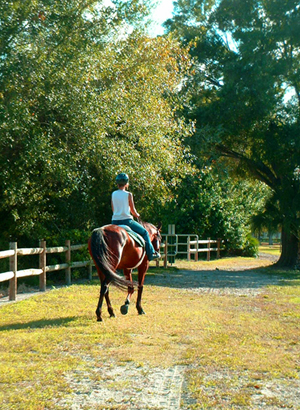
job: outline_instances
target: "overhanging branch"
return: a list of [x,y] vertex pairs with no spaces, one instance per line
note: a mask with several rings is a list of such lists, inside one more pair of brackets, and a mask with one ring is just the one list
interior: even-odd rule
[[221,154],[222,156],[235,159],[245,164],[248,169],[253,176],[263,182],[271,188],[275,189],[280,183],[279,179],[274,174],[270,168],[260,161],[259,162],[249,158],[246,156],[225,146],[221,145],[217,145],[217,149]]

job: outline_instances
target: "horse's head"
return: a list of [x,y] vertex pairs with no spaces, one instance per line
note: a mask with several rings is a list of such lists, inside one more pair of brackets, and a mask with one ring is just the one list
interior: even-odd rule
[[141,223],[143,227],[147,230],[149,234],[150,240],[155,250],[155,251],[159,251],[160,248],[161,238],[162,240],[160,231],[161,233],[162,224],[161,222],[156,226],[150,223],[139,220],[139,223]]
[[161,242],[161,233],[162,224],[160,223],[156,226],[148,223],[149,229],[147,229],[149,233],[150,239],[155,250],[155,251],[159,251]]

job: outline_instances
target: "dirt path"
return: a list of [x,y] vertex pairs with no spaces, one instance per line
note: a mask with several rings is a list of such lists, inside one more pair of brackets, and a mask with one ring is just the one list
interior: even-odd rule
[[[68,375],[67,381],[69,385],[74,392],[72,398],[59,403],[67,409],[74,410],[91,409],[102,408],[100,409],[141,410],[182,410],[181,403],[182,386],[184,379],[184,367],[180,366],[175,366],[167,369],[157,368],[151,368],[147,366],[139,367],[135,367],[131,364],[127,366],[123,366],[113,365],[110,363],[97,368],[93,364],[88,372]],[[89,361],[88,356],[84,360]],[[103,381],[99,384],[99,378]]]
[[[154,368],[146,365],[135,367],[132,363],[121,365],[114,363],[112,359],[96,367],[93,358],[80,356],[79,359],[84,361],[86,365],[84,370],[78,369],[66,376],[66,381],[72,392],[66,400],[60,401],[57,405],[64,409],[73,410],[184,410],[192,409],[197,404],[187,394],[185,372],[189,369],[184,366],[177,365],[168,368],[158,367]],[[211,293],[222,295],[245,295],[249,297],[255,297],[269,285],[276,285],[283,278],[279,276],[269,275],[256,268],[257,262],[247,261],[244,266],[233,266],[229,267],[223,264],[220,268],[216,265],[213,270],[202,269],[177,271],[170,275],[162,273],[148,276],[146,285],[165,286],[177,288],[183,292],[200,294]],[[260,391],[252,395],[252,406],[247,409],[258,409],[275,410],[283,408],[300,409],[300,388],[299,381],[295,379],[290,381],[282,380],[266,383]],[[232,388],[237,392],[251,383],[246,372],[242,374],[235,374],[220,370],[211,374],[207,374],[205,382],[208,387],[211,380],[229,384],[233,379]],[[264,260],[266,265],[273,263],[277,259],[269,255],[260,255],[260,261]],[[26,299],[37,292],[18,294],[18,300]],[[205,392],[207,396],[213,396],[214,390],[207,387]],[[0,298],[0,304],[10,303],[4,298]],[[229,402],[226,408],[232,408]]]
[[[266,286],[274,281],[273,275],[268,278],[260,273],[253,273],[252,269],[261,266],[266,266],[276,262],[277,257],[269,254],[260,254],[258,259],[250,260],[246,260],[244,265],[230,266],[223,265],[222,269],[217,267],[207,270],[207,266],[200,264],[196,271],[181,271],[176,274],[172,274],[171,279],[168,280],[168,276],[163,274],[155,275],[155,279],[147,277],[146,283],[151,284],[165,286],[177,287],[181,289],[186,288],[195,289],[196,292],[207,292],[211,291],[218,292],[242,292],[242,289],[248,289],[249,293],[252,289],[258,289],[262,286]],[[27,299],[34,295],[41,294],[37,288],[28,289],[26,286],[21,285],[18,289],[17,302]],[[0,291],[0,308],[10,303],[16,303],[16,301],[9,301],[7,290],[5,293]],[[46,292],[52,291],[52,288],[47,288]],[[258,292],[253,290],[254,294]],[[215,262],[216,266],[219,263]],[[245,274],[245,269],[248,272]],[[54,287],[59,288],[60,286]]]
[[181,270],[170,275],[157,274],[153,277],[147,277],[147,284],[158,286],[163,286],[180,289],[184,291],[199,293],[233,294],[234,295],[250,295],[254,296],[260,293],[265,286],[278,284],[282,278],[274,273],[268,274],[258,268],[272,265],[279,258],[268,254],[260,254],[259,258],[255,259],[246,259],[241,266],[241,263],[234,265],[231,260],[227,265],[226,260],[222,259],[222,263],[215,260],[208,271],[206,264],[199,264],[195,270]]
[[[74,392],[71,399],[60,404],[71,410],[95,409],[108,410],[186,410],[195,408],[196,403],[187,393],[185,375],[187,367],[178,365],[167,368],[152,368],[145,365],[135,368],[132,363],[121,366],[110,363],[103,363],[101,367],[95,368],[93,360],[88,357],[83,358],[87,364],[91,361],[91,365],[88,372],[68,375],[68,384]],[[255,297],[269,285],[277,284],[283,278],[279,276],[269,275],[258,270],[252,270],[250,265],[242,267],[233,267],[222,270],[209,271],[205,270],[191,271],[182,270],[171,275],[157,274],[148,277],[147,285],[178,287],[184,292],[201,294],[206,293],[241,295]],[[258,391],[253,393],[251,407],[247,406],[247,409],[258,409],[275,410],[283,408],[300,409],[300,387],[299,380],[284,380],[276,379],[276,381],[267,383]],[[208,397],[215,395],[214,384],[217,380],[221,384],[232,385],[232,394],[235,394],[254,383],[245,371],[243,374],[219,370],[212,374],[208,374],[202,383],[208,386],[212,381],[211,388],[207,387],[205,393]],[[231,402],[227,406],[221,408],[232,408]],[[270,257],[270,262],[274,262],[274,257]],[[236,409],[245,407],[235,406]]]
[[[68,374],[68,384],[74,392],[71,399],[60,404],[71,410],[95,409],[118,410],[185,410],[194,408],[196,404],[186,393],[185,382],[185,372],[189,369],[184,366],[177,365],[169,368],[152,368],[145,365],[135,368],[132,363],[121,366],[110,363],[104,363],[99,367],[95,368],[93,360],[86,356],[84,359],[90,369],[83,374],[79,371],[75,374]],[[250,261],[244,266],[235,266],[221,270],[217,267],[210,271],[205,270],[189,271],[184,270],[168,275],[163,273],[148,276],[146,285],[167,286],[180,289],[184,292],[201,294],[206,293],[241,295],[253,297],[264,291],[266,286],[279,283],[282,278],[279,276],[269,275],[258,270],[253,270]],[[247,408],[274,410],[282,408],[299,409],[296,403],[300,403],[299,382],[293,381],[288,383],[284,380],[266,384],[263,389],[252,397],[253,407]],[[211,379],[227,383],[229,379],[235,380],[232,389],[237,392],[251,382],[246,374],[230,374],[220,371],[216,373],[207,375],[207,382]],[[259,259],[264,259],[267,265],[272,263],[277,259],[269,255],[261,255]],[[207,388],[206,395],[213,395],[214,391]],[[278,400],[279,406],[267,404]],[[231,408],[229,403],[227,408]]]

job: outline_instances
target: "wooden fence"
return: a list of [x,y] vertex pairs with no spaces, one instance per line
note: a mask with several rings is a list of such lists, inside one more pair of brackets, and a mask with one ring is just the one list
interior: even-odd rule
[[[40,291],[46,291],[46,273],[65,269],[66,282],[69,286],[71,283],[71,269],[74,268],[88,267],[89,271],[89,278],[92,279],[92,260],[76,262],[71,262],[71,252],[87,248],[87,244],[75,245],[71,245],[70,240],[66,240],[65,246],[53,247],[46,248],[46,241],[40,241],[38,248],[17,248],[17,242],[10,242],[10,249],[5,251],[0,251],[0,259],[9,258],[9,271],[0,274],[0,282],[7,281],[9,280],[9,300],[16,300],[17,294],[17,279],[20,278],[32,276],[39,276],[39,287]],[[39,255],[39,268],[33,268],[22,270],[18,270],[18,256],[25,256],[27,255]],[[47,254],[52,254],[55,253],[65,253],[65,263],[47,266]]]
[[[93,264],[92,260],[76,262],[71,262],[71,252],[87,248],[87,244],[71,245],[70,240],[66,240],[65,246],[51,247],[46,248],[46,241],[40,241],[38,248],[17,248],[17,242],[10,242],[10,250],[0,251],[0,259],[9,258],[9,271],[0,274],[0,282],[9,281],[9,300],[16,300],[17,296],[17,279],[20,278],[34,276],[39,276],[39,287],[40,291],[46,291],[46,273],[65,269],[66,284],[71,285],[71,268],[77,268],[88,267],[89,271],[89,279],[92,279],[92,268]],[[198,262],[198,257],[199,253],[206,252],[208,261],[210,260],[211,252],[215,252],[218,259],[220,255],[222,241],[220,239],[212,240],[209,238],[206,240],[199,240],[198,235],[190,234],[163,234],[164,243],[161,246],[162,258],[165,269],[169,263],[174,263],[176,255],[186,255],[187,260],[191,260],[191,256],[194,255],[194,260]],[[33,268],[22,270],[18,270],[18,256],[39,255],[39,268]],[[47,254],[52,254],[55,253],[65,253],[65,263],[47,266]],[[159,266],[159,261],[157,260],[155,265]]]
[[[176,255],[186,255],[187,260],[190,261],[193,254],[194,260],[198,261],[199,257],[199,253],[206,253],[206,258],[209,262],[211,258],[211,252],[216,252],[216,257],[220,259],[220,256],[222,241],[221,239],[213,240],[209,238],[206,240],[199,240],[198,235],[192,234],[163,234],[162,236],[164,240],[161,248],[163,249],[163,254],[162,258],[164,262],[164,266],[166,269],[168,261],[174,263]],[[157,266],[159,266],[159,261],[157,261]]]

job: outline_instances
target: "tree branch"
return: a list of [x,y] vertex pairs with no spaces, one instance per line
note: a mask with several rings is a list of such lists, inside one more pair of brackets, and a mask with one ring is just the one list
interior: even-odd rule
[[231,158],[236,159],[241,162],[245,164],[251,174],[267,185],[272,189],[276,189],[280,183],[280,180],[274,174],[271,169],[262,162],[253,160],[238,152],[230,149],[223,145],[217,145],[217,149],[221,154],[222,156]]

